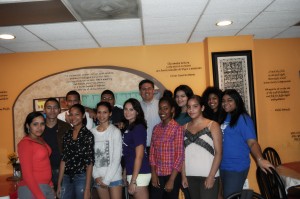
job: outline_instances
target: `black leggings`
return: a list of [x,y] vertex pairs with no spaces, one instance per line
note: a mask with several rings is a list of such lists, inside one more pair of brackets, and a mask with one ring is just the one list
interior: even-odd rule
[[188,183],[189,187],[188,187],[191,199],[216,199],[218,198],[219,184],[219,177],[215,178],[215,180],[214,184],[212,188],[208,189],[205,188],[204,184],[206,177],[192,176],[187,176]]
[[151,191],[150,198],[153,199],[178,199],[179,197],[179,191],[181,183],[181,181],[180,172],[176,177],[174,181],[174,183],[173,190],[170,192],[166,192],[164,189],[165,185],[169,179],[170,177],[170,175],[166,176],[158,176],[160,185],[160,188],[153,187],[151,184]]

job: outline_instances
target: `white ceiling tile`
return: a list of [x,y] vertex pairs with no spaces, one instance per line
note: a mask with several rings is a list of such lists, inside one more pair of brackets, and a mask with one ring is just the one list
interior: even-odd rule
[[0,54],[13,53],[13,51],[11,51],[5,48],[0,47]]
[[143,21],[144,33],[146,35],[160,33],[182,32],[186,32],[190,33],[193,29],[196,24],[198,17],[192,16],[189,16],[185,17],[178,17],[158,18],[152,18],[146,19]]
[[[231,14],[209,15],[203,15],[200,20],[195,30],[196,31],[219,30],[230,29],[240,29],[246,26],[255,16],[255,14],[251,13],[233,13]],[[229,20],[233,21],[233,24],[226,26],[221,27],[216,25],[217,21],[218,22],[224,20]]]
[[99,47],[97,43],[92,39],[76,39],[72,40],[62,40],[48,41],[49,45],[50,44],[59,50],[72,49],[89,48],[97,48]]
[[156,18],[166,17],[183,16],[197,16],[199,17],[206,5],[208,1],[209,0],[143,0],[142,3],[142,10],[143,18],[149,18],[147,17]]
[[21,26],[8,26],[4,27],[0,27],[0,34],[4,34],[4,33],[8,34],[12,34],[17,37],[13,40],[0,40],[0,44],[5,43],[10,43],[35,41],[40,41],[40,39],[25,29]]
[[42,41],[33,41],[29,42],[21,42],[6,44],[1,44],[1,46],[6,48],[15,52],[31,52],[46,51],[50,51],[55,50],[55,49],[46,43]]
[[113,46],[117,46],[119,41],[120,42],[120,46],[124,46],[129,45],[131,46],[134,45],[138,46],[143,44],[142,41],[142,34],[141,23],[140,19],[125,19],[123,20],[117,20],[95,21],[90,21],[84,22],[84,24],[87,28],[93,35],[99,44],[103,47]]
[[199,31],[195,31],[192,35],[189,41],[190,42],[197,42],[201,41],[206,38],[208,37],[225,36],[232,36],[236,34],[239,30],[240,29],[227,29],[229,30],[224,29],[222,30],[215,30]]
[[70,22],[66,23],[57,23],[51,24],[33,25],[29,25],[23,26],[27,29],[36,35],[44,40],[48,41],[59,40],[67,40],[82,39],[91,38],[91,36],[87,30],[85,28],[80,22]]
[[150,35],[145,37],[145,44],[148,45],[166,44],[169,44],[186,43],[187,39],[187,35],[186,33],[174,32],[172,33],[166,34],[162,34]]
[[274,27],[288,27],[293,25],[300,21],[300,10],[299,12],[293,11],[287,11],[285,12],[264,12],[252,21],[247,27],[248,28],[267,28]]
[[[0,33],[11,33],[15,35],[16,39],[7,41],[0,39],[0,53],[26,52],[36,51],[55,50],[89,48],[127,46],[134,46],[177,43],[196,42],[200,42],[207,37],[218,36],[251,35],[255,35],[255,38],[286,38],[295,37],[300,38],[299,31],[299,27],[293,27],[293,25],[300,21],[300,0],[194,0],[136,0],[140,3],[141,11],[141,19],[128,19],[58,23],[0,27]],[[227,19],[232,20],[233,24],[226,27],[219,27],[214,24],[218,21]],[[192,30],[196,31],[192,34]]]
[[274,37],[276,38],[299,38],[300,36],[300,26],[295,26],[291,27],[283,32],[282,32],[278,35]]
[[300,1],[298,0],[277,0],[269,6],[265,11],[296,11],[300,12]]
[[205,9],[205,14],[222,14],[229,13],[227,14],[246,13],[258,13],[268,6],[273,0],[211,0],[206,10]]
[[254,35],[255,40],[256,39],[271,38],[273,37],[284,30],[286,28],[278,27],[276,28],[257,28],[245,29],[238,33],[238,35]]

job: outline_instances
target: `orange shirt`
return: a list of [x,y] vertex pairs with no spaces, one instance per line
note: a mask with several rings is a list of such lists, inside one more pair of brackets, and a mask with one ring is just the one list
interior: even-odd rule
[[35,197],[41,199],[46,198],[39,187],[39,184],[48,184],[51,186],[53,185],[51,179],[52,175],[50,161],[49,157],[51,153],[51,148],[42,140],[45,144],[41,144],[33,140],[26,135],[18,144],[18,151],[20,162],[22,173],[22,180],[18,186],[27,186]]

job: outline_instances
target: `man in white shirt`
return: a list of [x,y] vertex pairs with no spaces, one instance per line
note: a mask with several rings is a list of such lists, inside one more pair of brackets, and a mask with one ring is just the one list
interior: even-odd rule
[[[75,104],[79,104],[81,103],[80,99],[80,95],[77,91],[73,90],[71,91],[69,91],[66,96],[66,101],[68,109],[69,109]],[[70,123],[69,116],[69,110],[68,110],[61,113],[57,116],[57,118],[68,123]],[[85,112],[86,117],[87,121],[86,127],[90,130],[93,126],[93,121],[90,117],[88,112]]]
[[147,122],[147,150],[149,156],[149,151],[151,140],[153,130],[154,126],[160,122],[161,121],[158,112],[158,104],[159,100],[154,98],[154,84],[151,80],[147,79],[143,80],[139,83],[139,88],[140,94],[142,98],[141,105],[144,112],[145,118]]

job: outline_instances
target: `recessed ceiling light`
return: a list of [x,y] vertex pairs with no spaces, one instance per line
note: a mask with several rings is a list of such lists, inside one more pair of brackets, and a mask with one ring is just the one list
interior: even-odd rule
[[0,34],[0,39],[11,40],[11,39],[15,39],[16,37],[14,35],[8,34]]
[[227,26],[232,24],[234,22],[227,20],[223,20],[225,21],[221,21],[215,24],[218,26]]

